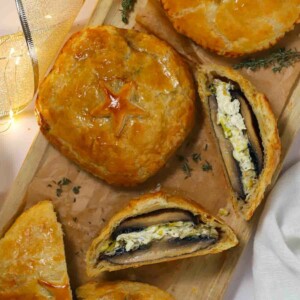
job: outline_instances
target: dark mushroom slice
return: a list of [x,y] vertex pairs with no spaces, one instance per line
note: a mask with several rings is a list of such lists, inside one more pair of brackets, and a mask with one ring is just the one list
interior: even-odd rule
[[183,239],[171,239],[169,240],[165,239],[151,243],[149,246],[132,252],[123,252],[122,255],[106,256],[102,256],[102,259],[104,259],[111,262],[111,263],[123,265],[142,262],[160,260],[158,259],[169,258],[179,256],[192,253],[201,249],[205,249],[212,245],[216,243],[217,239],[215,238],[210,238],[206,236],[200,236],[196,237]]
[[130,218],[122,222],[117,228],[112,235],[113,239],[114,238],[123,233],[127,233],[136,231],[140,231],[149,226],[154,225],[167,223],[179,221],[191,221],[195,223],[196,221],[195,217],[190,213],[186,211],[177,209],[163,209],[165,210],[160,210],[150,213]]
[[216,97],[214,95],[210,95],[208,101],[210,116],[211,122],[213,126],[214,131],[217,138],[220,150],[226,169],[231,185],[233,189],[237,194],[239,199],[245,200],[246,196],[244,192],[243,186],[241,178],[242,175],[237,161],[233,158],[233,147],[229,139],[225,137],[223,130],[221,126],[217,124],[217,117],[218,109]]
[[[154,239],[145,245],[141,245],[138,249],[127,251],[126,252],[125,245],[117,249],[113,255],[104,253],[99,254],[98,262],[101,260],[106,260],[115,264],[128,264],[152,260],[156,260],[168,257],[173,257],[191,253],[201,249],[205,249],[217,241],[219,233],[216,230],[214,236],[210,236],[206,233],[199,235],[193,235],[182,238],[178,238],[166,235],[161,240]],[[120,224],[113,232],[111,236],[111,240],[112,242],[116,241],[117,237],[122,234],[126,234],[134,232],[138,232],[142,233],[143,230],[151,226],[159,225],[168,227],[175,222],[191,223],[197,226],[209,226],[203,224],[199,218],[187,211],[179,209],[162,209],[153,212],[129,218],[122,222]],[[210,227],[205,227],[205,232]]]
[[240,91],[235,92],[231,93],[234,98],[239,100],[240,104],[241,115],[243,116],[247,130],[248,140],[249,138],[249,143],[248,147],[253,164],[254,162],[255,169],[257,176],[260,174],[263,168],[263,150],[262,143],[259,132],[258,123],[254,114],[250,106],[247,101],[243,95]]

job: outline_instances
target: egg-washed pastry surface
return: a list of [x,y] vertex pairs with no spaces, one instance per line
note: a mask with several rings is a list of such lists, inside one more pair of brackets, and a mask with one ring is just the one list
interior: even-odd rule
[[139,198],[131,200],[127,207],[116,214],[112,218],[93,241],[87,253],[86,259],[87,265],[87,272],[89,276],[94,276],[105,270],[111,271],[166,261],[207,254],[220,252],[235,246],[238,242],[236,237],[232,230],[224,223],[207,213],[197,204],[181,197],[173,196],[160,192],[156,193],[144,195]]
[[36,105],[36,109],[41,130],[51,143],[65,155],[88,171],[112,184],[121,185],[134,185],[144,181],[158,171],[183,141],[190,131],[194,123],[194,100],[195,96],[193,80],[187,67],[177,53],[164,42],[153,36],[132,30],[119,29],[111,26],[104,26],[93,28],[88,28],[73,35],[63,48],[51,72],[41,85]]
[[61,226],[57,221],[56,215],[53,209],[53,204],[49,201],[42,201],[26,211],[19,217],[5,235],[0,241],[0,299],[5,300],[27,300],[40,299],[67,300],[72,298],[66,264]]
[[116,281],[112,282],[90,282],[76,289],[76,294],[78,299],[81,300],[140,300],[175,300],[172,296],[166,292],[154,286],[147,284],[138,282],[126,281]]
[[228,181],[232,188],[232,200],[236,211],[241,213],[247,221],[251,218],[255,210],[262,200],[266,189],[271,182],[274,173],[278,165],[280,158],[280,151],[281,147],[278,132],[276,119],[266,98],[263,94],[257,92],[253,86],[238,73],[228,68],[217,66],[204,66],[198,69],[197,75],[197,79],[199,86],[199,94],[206,107],[224,163]]
[[167,14],[177,31],[191,38],[198,44],[219,54],[233,57],[251,53],[268,48],[276,43],[287,32],[293,29],[295,24],[299,21],[300,15],[300,0],[229,0],[225,1],[205,0],[190,0],[186,1],[168,0],[161,0],[163,6]]

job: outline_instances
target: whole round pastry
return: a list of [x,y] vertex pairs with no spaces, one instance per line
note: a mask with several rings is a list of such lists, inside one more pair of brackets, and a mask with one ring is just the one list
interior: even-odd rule
[[167,14],[177,31],[193,39],[196,43],[221,55],[234,57],[266,49],[273,45],[287,32],[293,29],[295,24],[299,21],[300,13],[300,0],[224,0],[220,1],[212,0],[190,0],[186,1],[170,0],[161,0],[164,8]]
[[147,284],[138,282],[124,281],[117,281],[113,282],[90,282],[76,289],[76,294],[79,300],[122,300],[126,299],[131,300],[175,300],[172,296],[166,292],[154,286]]
[[37,116],[41,130],[48,140],[66,156],[86,170],[112,184],[128,186],[141,183],[158,171],[186,138],[194,124],[195,108],[195,96],[193,79],[187,67],[177,52],[164,42],[153,36],[132,30],[119,29],[111,26],[103,26],[83,30],[73,35],[63,48],[51,72],[41,85],[36,105]]

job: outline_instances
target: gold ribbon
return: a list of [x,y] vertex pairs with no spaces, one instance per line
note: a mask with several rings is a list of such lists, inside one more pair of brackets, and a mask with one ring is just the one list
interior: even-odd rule
[[38,88],[39,82],[39,67],[37,55],[36,51],[32,37],[31,30],[30,30],[26,14],[24,8],[22,0],[15,0],[17,10],[24,35],[32,65],[33,69],[34,79],[34,94],[35,94]]

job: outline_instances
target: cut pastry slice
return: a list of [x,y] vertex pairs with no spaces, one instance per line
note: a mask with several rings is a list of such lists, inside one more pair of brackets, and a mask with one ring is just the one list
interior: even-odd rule
[[234,57],[256,52],[270,47],[273,45],[289,31],[293,29],[296,23],[299,22],[300,10],[300,0],[294,0],[231,0],[222,1],[210,0],[191,0],[187,1],[169,0],[161,0],[163,6],[167,15],[177,31],[189,37],[202,47],[209,49],[219,54]]
[[207,254],[220,252],[235,246],[238,242],[236,237],[232,230],[222,222],[206,212],[197,204],[189,200],[159,192],[145,195],[131,201],[128,206],[113,216],[113,217],[93,241],[87,253],[86,261],[87,263],[87,272],[89,276],[95,276],[103,271],[111,271],[150,264]]
[[125,281],[116,281],[114,282],[100,282],[102,283],[92,282],[88,283],[80,287],[76,290],[77,298],[80,300],[116,300],[127,299],[160,300],[175,300],[171,295],[160,289],[151,285],[137,282]]
[[266,98],[263,94],[257,92],[253,86],[238,73],[228,68],[217,66],[204,66],[199,68],[196,75],[199,87],[199,94],[206,107],[219,148],[223,159],[228,181],[232,188],[232,199],[235,210],[241,213],[246,220],[249,220],[257,207],[261,202],[264,196],[266,189],[271,182],[274,173],[279,163],[281,147],[278,132],[276,119]]
[[66,264],[61,226],[57,221],[56,215],[53,209],[53,204],[49,201],[42,201],[26,211],[19,217],[5,235],[0,241],[0,299],[18,299],[22,300],[43,299],[52,299],[67,300],[72,298],[67,271]]

